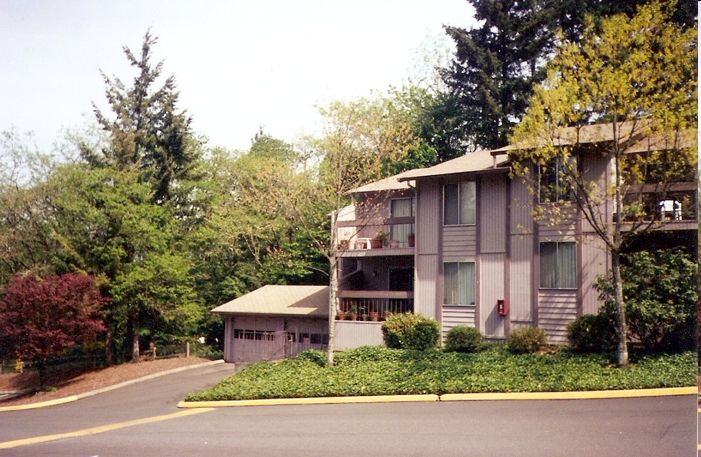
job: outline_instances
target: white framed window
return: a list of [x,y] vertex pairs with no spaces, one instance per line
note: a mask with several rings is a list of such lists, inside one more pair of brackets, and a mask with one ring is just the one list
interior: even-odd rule
[[474,262],[446,262],[444,265],[444,297],[443,301],[444,305],[453,306],[474,306],[476,301],[476,271]]
[[540,289],[577,289],[577,263],[576,242],[540,242]]
[[467,182],[444,184],[444,225],[474,225],[476,222],[476,185],[475,181],[465,181]]

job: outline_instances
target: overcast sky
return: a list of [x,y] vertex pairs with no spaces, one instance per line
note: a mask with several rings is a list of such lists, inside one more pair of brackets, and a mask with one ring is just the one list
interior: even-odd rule
[[423,47],[432,40],[443,39],[442,24],[470,27],[472,11],[466,0],[250,0],[246,1],[190,0],[0,0],[0,131],[14,126],[20,133],[32,131],[41,150],[47,153],[64,128],[76,128],[92,121],[91,101],[107,111],[100,69],[130,85],[135,75],[121,49],[125,44],[137,54],[147,29],[160,38],[154,50],[155,59],[164,61],[164,75],[174,75],[180,92],[180,107],[193,116],[193,130],[210,138],[210,145],[246,150],[260,125],[272,136],[291,142],[301,133],[318,133],[321,122],[315,105],[367,95],[371,89],[382,90],[401,83],[410,74]]

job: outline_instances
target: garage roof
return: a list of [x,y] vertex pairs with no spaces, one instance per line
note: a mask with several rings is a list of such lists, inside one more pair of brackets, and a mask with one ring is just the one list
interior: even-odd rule
[[248,314],[302,316],[328,317],[329,291],[327,286],[301,286],[279,285],[266,285],[256,290],[224,304],[212,310],[213,313],[222,314]]

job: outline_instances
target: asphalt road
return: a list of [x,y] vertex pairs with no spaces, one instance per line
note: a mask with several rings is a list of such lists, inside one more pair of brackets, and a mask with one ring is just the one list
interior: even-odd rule
[[[233,372],[231,365],[216,365],[158,378],[69,404],[34,410],[0,413],[0,456],[148,456],[152,457],[203,456],[453,456],[669,456],[680,457],[697,454],[697,404],[695,395],[632,399],[407,403],[280,406],[180,410],[175,407],[187,392],[210,386]],[[59,439],[41,442],[46,436],[56,434]],[[20,445],[5,448],[10,441]]]

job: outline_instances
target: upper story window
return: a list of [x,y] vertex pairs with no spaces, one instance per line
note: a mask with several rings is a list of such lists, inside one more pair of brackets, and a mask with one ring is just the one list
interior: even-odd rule
[[414,217],[415,207],[414,198],[400,198],[398,199],[392,199],[390,203],[390,215],[392,218],[405,217]]
[[444,225],[474,225],[476,222],[476,183],[473,181],[466,181],[466,182],[446,184],[444,187]]
[[577,289],[577,265],[576,242],[540,242],[540,289]]
[[566,161],[559,157],[552,160],[546,165],[539,168],[539,203],[552,203],[570,201],[574,201],[574,197],[571,186],[567,182],[568,171],[573,170],[576,165],[576,157],[569,157]]

